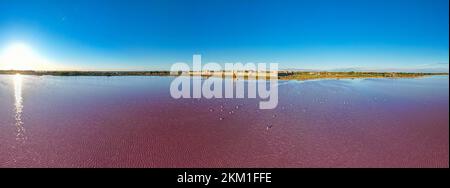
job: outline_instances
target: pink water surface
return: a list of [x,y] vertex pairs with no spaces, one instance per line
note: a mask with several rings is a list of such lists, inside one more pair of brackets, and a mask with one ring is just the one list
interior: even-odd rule
[[80,77],[26,76],[0,75],[0,167],[449,167],[449,82],[447,76],[443,76],[414,79],[384,79],[301,81],[282,81],[279,87],[279,104],[275,110],[258,110],[258,99],[172,99],[168,91],[172,77]]

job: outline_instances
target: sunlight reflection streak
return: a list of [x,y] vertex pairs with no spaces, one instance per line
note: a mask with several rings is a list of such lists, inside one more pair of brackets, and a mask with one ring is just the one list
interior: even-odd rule
[[15,106],[15,116],[16,136],[16,140],[23,142],[26,140],[25,130],[23,125],[24,125],[23,121],[22,120],[23,102],[22,91],[22,77],[19,73],[14,76],[14,86]]

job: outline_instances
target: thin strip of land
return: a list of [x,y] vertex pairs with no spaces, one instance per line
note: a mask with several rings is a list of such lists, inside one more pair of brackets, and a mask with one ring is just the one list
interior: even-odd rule
[[[324,79],[346,79],[369,78],[414,78],[427,76],[442,75],[448,75],[448,73],[419,73],[397,72],[327,72],[315,72],[293,71],[278,71],[278,79],[283,80],[301,80]],[[46,75],[57,76],[172,76],[169,71],[43,71],[21,70],[0,70],[0,74],[10,74],[33,75],[42,76]],[[238,74],[246,79],[248,78],[250,74],[256,74],[257,78],[259,74],[262,75],[267,75],[264,73],[258,73],[246,71]],[[212,73],[200,73],[190,72],[189,75],[200,75],[209,77]],[[223,72],[221,76],[230,75],[230,74]],[[232,77],[236,77],[236,73],[231,73]]]
[[369,78],[414,78],[427,76],[442,75],[448,75],[448,73],[419,73],[397,72],[283,72],[285,73],[279,72],[279,79],[284,80],[301,80],[324,79],[346,79]]

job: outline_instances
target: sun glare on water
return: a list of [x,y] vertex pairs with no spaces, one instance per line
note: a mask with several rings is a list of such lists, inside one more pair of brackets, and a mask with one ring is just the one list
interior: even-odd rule
[[3,70],[42,70],[48,68],[48,61],[42,57],[37,53],[28,45],[24,43],[15,43],[8,46],[1,51],[0,52],[0,69]]

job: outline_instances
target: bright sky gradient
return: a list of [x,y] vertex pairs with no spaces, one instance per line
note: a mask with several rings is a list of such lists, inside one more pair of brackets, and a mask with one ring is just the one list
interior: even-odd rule
[[169,0],[149,1],[133,0],[0,0],[0,54],[15,44],[25,44],[44,61],[55,66],[47,66],[56,69],[113,70],[167,70],[175,62],[192,62],[192,54],[202,54],[204,62],[278,62],[283,69],[317,69],[332,70],[353,68],[357,70],[400,70],[425,71],[448,70],[449,54],[449,0],[299,0],[295,1],[279,0],[268,1],[262,0],[215,0],[205,1]]

